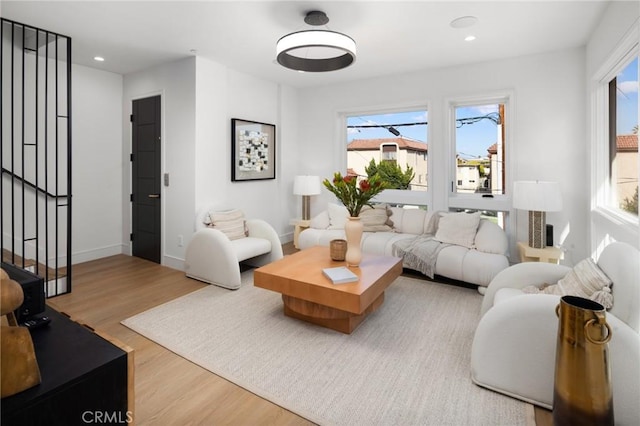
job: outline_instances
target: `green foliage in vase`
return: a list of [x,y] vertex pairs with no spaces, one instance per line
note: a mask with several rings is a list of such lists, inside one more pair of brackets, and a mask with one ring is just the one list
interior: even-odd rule
[[355,217],[359,216],[361,209],[366,205],[371,206],[370,200],[387,187],[378,174],[359,181],[356,176],[347,176],[343,177],[340,172],[335,172],[332,182],[325,178],[322,184],[339,199],[347,209],[350,216]]

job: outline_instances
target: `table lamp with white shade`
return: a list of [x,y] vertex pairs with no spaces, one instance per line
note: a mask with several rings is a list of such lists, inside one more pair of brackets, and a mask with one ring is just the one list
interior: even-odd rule
[[294,179],[294,187],[293,191],[294,195],[302,195],[302,220],[310,220],[310,196],[315,195],[319,195],[321,191],[320,177],[316,176],[296,176]]
[[515,181],[513,189],[513,207],[517,209],[529,211],[528,236],[529,240],[528,245],[534,248],[542,248],[546,247],[545,235],[546,233],[546,212],[560,211],[562,208],[562,203],[560,187],[557,182],[533,181]]

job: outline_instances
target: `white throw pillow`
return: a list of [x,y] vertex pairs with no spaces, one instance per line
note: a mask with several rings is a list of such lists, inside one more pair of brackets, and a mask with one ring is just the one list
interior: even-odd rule
[[578,263],[569,273],[555,284],[540,288],[536,286],[528,286],[522,289],[523,293],[538,294],[571,295],[590,299],[603,305],[606,309],[610,309],[613,305],[613,299],[610,288],[612,282],[608,277],[595,263],[591,258],[586,258]]
[[322,211],[322,212],[310,219],[310,227],[316,229],[327,229],[330,225],[330,219],[327,211],[326,210]]
[[329,203],[328,206],[328,211],[330,222],[328,229],[343,229],[348,219],[349,215],[348,210],[342,205],[338,205]]
[[480,220],[480,212],[470,213],[460,212],[462,213],[448,213],[441,217],[438,222],[438,227],[434,239],[443,243],[448,243],[469,248],[473,248],[476,234]]
[[226,211],[209,212],[209,222],[207,225],[224,233],[230,240],[234,240],[246,237],[247,233],[244,214],[241,210],[230,210]]
[[363,227],[363,231],[368,232],[373,232],[384,231],[389,232],[393,230],[391,225],[394,223],[389,220],[389,216],[391,215],[391,211],[387,208],[387,204],[376,204],[373,208],[368,206],[364,206],[361,211],[360,216]]

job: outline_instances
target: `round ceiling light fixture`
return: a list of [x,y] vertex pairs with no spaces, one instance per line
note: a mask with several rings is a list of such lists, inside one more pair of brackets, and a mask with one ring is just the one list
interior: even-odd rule
[[[351,37],[338,32],[327,30],[305,30],[289,34],[279,39],[277,43],[277,62],[284,67],[298,71],[313,72],[321,72],[332,71],[346,68],[354,62],[356,57],[356,43]],[[308,24],[314,26],[326,25],[329,19],[323,11],[312,11],[307,13],[304,20]]]
[[464,16],[455,19],[450,22],[450,26],[457,29],[462,28],[467,28],[472,26],[477,23],[478,19],[477,17],[473,16]]

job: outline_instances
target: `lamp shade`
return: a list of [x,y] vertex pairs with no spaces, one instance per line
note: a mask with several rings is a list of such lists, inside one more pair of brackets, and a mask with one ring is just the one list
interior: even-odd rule
[[531,181],[515,181],[513,189],[513,207],[517,209],[533,211],[552,212],[562,210],[562,201],[560,187],[557,182]]
[[305,196],[314,195],[318,195],[321,193],[321,189],[320,180],[318,176],[296,176],[294,179],[294,186],[293,191],[294,195],[300,195]]

